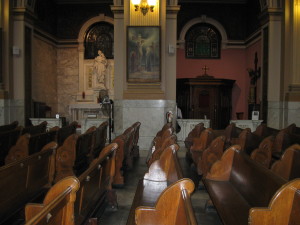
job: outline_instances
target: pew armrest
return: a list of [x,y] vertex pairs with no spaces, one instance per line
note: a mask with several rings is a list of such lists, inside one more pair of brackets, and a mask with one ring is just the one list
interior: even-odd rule
[[160,195],[154,207],[147,207],[141,206],[135,209],[135,221],[137,225],[144,224],[154,224],[175,225],[179,224],[184,225],[186,224],[195,225],[197,224],[192,208],[190,200],[190,196],[194,189],[194,183],[190,179],[184,178],[174,183],[164,190]]
[[251,208],[249,214],[249,225],[274,225],[293,224],[297,224],[300,220],[300,179],[296,179],[284,185],[278,190],[271,200],[268,208]]
[[36,215],[40,212],[41,212],[44,207],[42,204],[30,203],[26,205],[25,210],[26,221],[29,221],[30,220]]

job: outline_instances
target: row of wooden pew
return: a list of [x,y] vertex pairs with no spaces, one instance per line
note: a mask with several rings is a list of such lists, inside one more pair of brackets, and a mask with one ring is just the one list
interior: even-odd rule
[[[0,128],[0,166],[2,166],[18,159],[21,157],[24,157],[40,151],[44,146],[54,140],[60,147],[68,135],[75,133],[77,125],[77,122],[73,122],[69,125],[62,128],[56,127],[52,128],[50,131],[46,131],[47,122],[45,121],[40,124],[35,126],[26,127],[24,128],[20,126],[11,126],[5,125]],[[3,130],[3,127],[7,127],[7,126],[11,129]],[[19,123],[15,122],[11,124],[17,125]]]
[[[99,216],[103,211],[104,207],[108,202],[113,208],[117,206],[116,196],[112,188],[112,184],[115,174],[116,168],[116,155],[123,155],[124,148],[118,148],[118,144],[112,143],[104,148],[107,131],[107,122],[97,127],[92,127],[85,133],[80,135],[72,134],[67,137],[60,147],[56,142],[51,142],[42,148],[43,150],[18,159],[0,168],[0,195],[1,199],[0,208],[0,224],[22,224],[26,213],[26,221],[33,219],[37,213],[44,210],[48,211],[61,206],[56,203],[49,208],[50,202],[59,195],[61,200],[63,199],[60,192],[63,188],[59,187],[53,189],[51,193],[55,192],[57,194],[48,194],[44,197],[46,192],[55,184],[69,177],[73,177],[72,182],[78,181],[80,185],[77,189],[74,213],[73,224],[84,224],[89,221],[96,222]],[[64,221],[53,217],[53,211],[47,213],[46,220],[51,221],[52,224],[62,224],[57,221]],[[128,143],[135,151],[138,156],[138,133],[133,140],[134,144]],[[29,202],[41,202],[44,198],[44,205],[33,205],[26,207],[25,213],[23,209],[25,204]],[[38,222],[34,219],[33,224],[46,224],[43,222]],[[70,196],[64,195],[67,199],[63,200],[64,203]],[[89,219],[95,217],[92,221]],[[61,216],[62,211],[58,214]]]
[[[215,161],[220,159],[225,150],[232,145],[237,144],[241,147],[241,150],[245,152],[254,160],[266,167],[283,176],[287,179],[292,179],[296,177],[300,177],[299,169],[300,165],[300,158],[299,153],[300,145],[300,136],[291,132],[291,130],[295,129],[295,125],[292,125],[284,129],[278,130],[276,134],[275,129],[268,128],[264,124],[259,126],[255,132],[251,132],[248,128],[244,129],[238,128],[233,124],[228,125],[225,130],[214,130],[210,128],[205,128],[201,122],[191,131],[185,141],[185,144],[187,148],[187,156],[192,160],[196,167],[199,175],[204,175],[204,177]],[[276,155],[280,152],[280,158],[274,157]],[[266,132],[270,129],[272,132]]]
[[[188,150],[187,155],[196,166],[199,175],[202,175],[202,180],[211,199],[213,204],[219,215],[223,224],[228,224],[232,225],[237,224],[258,224],[267,225],[276,224],[280,225],[297,224],[300,220],[300,189],[299,156],[292,159],[291,155],[295,156],[299,150],[299,144],[290,146],[293,142],[298,142],[295,125],[292,125],[282,130],[271,129],[264,125],[260,126],[256,131],[252,133],[247,129],[242,129],[236,128],[234,124],[229,125],[224,131],[215,131],[209,128],[205,129],[202,124],[198,124],[186,139],[185,143]],[[274,163],[271,169],[262,163],[261,159],[265,157],[264,155],[267,151],[267,156],[272,158],[273,149],[278,150],[280,145],[280,151],[273,151],[282,153],[281,160]],[[269,144],[271,139],[278,140],[270,143],[272,143],[271,148]],[[254,157],[257,151],[261,152]],[[289,145],[289,149],[283,149]]]
[[189,179],[183,177],[182,170],[177,155],[179,148],[174,130],[171,123],[167,123],[156,135],[151,146],[147,160],[147,164],[149,168],[147,173],[139,180],[127,222],[127,225],[131,225],[135,224],[142,225],[158,225],[156,224],[172,225],[176,224],[185,225],[185,224],[194,225],[197,223],[191,204],[190,196],[194,190],[194,183]]

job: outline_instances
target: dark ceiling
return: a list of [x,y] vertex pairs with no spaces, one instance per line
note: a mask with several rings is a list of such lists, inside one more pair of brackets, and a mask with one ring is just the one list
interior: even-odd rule
[[[247,3],[247,0],[179,0],[179,4],[182,3],[209,3],[216,4],[214,3],[231,4],[243,4]],[[56,0],[54,1],[58,4],[88,4],[95,3],[93,4],[102,3],[109,3],[113,4],[113,0]]]

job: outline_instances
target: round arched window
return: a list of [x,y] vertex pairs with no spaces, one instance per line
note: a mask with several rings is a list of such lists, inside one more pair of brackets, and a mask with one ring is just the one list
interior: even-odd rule
[[114,56],[113,50],[114,36],[114,29],[113,25],[105,22],[101,22],[94,24],[87,30],[84,41],[85,52],[84,57],[86,59],[93,59],[98,56],[98,50],[101,50],[104,54],[107,59],[112,59]]
[[204,58],[213,59],[220,58],[221,35],[215,27],[209,24],[204,23],[200,23],[191,27],[188,31],[185,37],[186,48],[185,49],[186,54],[186,58]]

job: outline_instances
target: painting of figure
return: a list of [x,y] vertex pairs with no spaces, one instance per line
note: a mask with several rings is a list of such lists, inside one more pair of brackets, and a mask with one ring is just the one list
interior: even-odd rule
[[160,82],[160,28],[156,26],[128,26],[127,31],[127,81],[133,83],[155,83]]

